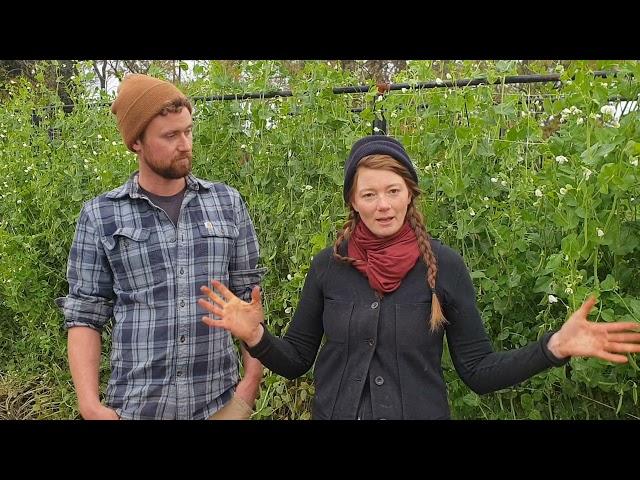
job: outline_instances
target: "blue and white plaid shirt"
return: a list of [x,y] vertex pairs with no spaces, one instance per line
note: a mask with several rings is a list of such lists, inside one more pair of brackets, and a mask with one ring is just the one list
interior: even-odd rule
[[86,326],[101,331],[109,319],[113,317],[111,360],[111,375],[106,392],[106,403],[125,419],[206,419],[229,399],[238,380],[237,354],[230,335],[226,330],[210,328],[200,321],[207,312],[196,303],[202,285],[210,285],[210,279],[217,279],[229,287],[240,298],[250,300],[251,287],[260,282],[265,269],[257,268],[259,249],[254,228],[243,200],[236,190],[224,184],[207,182],[189,175],[177,226],[145,196],[139,193],[138,175],[134,174],[124,185],[85,203],[80,214],[68,262],[69,295],[57,300],[64,313],[66,327]]

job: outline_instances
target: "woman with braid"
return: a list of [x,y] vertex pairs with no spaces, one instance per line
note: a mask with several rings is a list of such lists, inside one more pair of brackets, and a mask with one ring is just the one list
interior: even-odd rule
[[208,326],[227,329],[247,345],[249,353],[273,371],[290,379],[303,375],[315,363],[314,378],[316,394],[313,405],[313,419],[448,419],[450,415],[441,361],[445,334],[456,370],[465,383],[478,394],[491,392],[514,385],[550,367],[563,365],[573,356],[596,357],[621,364],[627,361],[626,353],[640,352],[640,334],[634,322],[600,323],[589,322],[586,317],[596,301],[592,296],[555,332],[547,332],[540,339],[518,349],[494,353],[476,306],[475,293],[469,273],[459,254],[429,236],[414,202],[419,193],[417,174],[408,155],[400,143],[391,137],[375,135],[358,140],[353,146],[345,166],[344,199],[349,209],[349,218],[333,246],[315,256],[305,282],[300,301],[287,333],[281,338],[274,337],[265,327],[259,288],[254,286],[251,304],[241,301],[219,282],[211,282],[220,295],[205,286],[201,288],[211,301],[199,298],[198,303],[219,318],[202,317]]

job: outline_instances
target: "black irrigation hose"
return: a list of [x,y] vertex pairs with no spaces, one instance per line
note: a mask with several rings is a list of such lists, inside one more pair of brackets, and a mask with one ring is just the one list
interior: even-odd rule
[[[486,77],[482,77],[471,79],[462,79],[453,81],[449,80],[437,82],[436,81],[422,82],[411,84],[407,83],[389,84],[379,84],[379,90],[391,91],[406,89],[449,88],[455,87],[456,88],[481,85],[490,83],[496,85],[503,84],[534,83],[543,83],[556,82],[560,81],[560,74],[548,74],[546,75],[527,75],[507,76],[493,82],[489,82]],[[259,99],[294,96],[290,90],[280,90],[281,91],[204,96],[192,97],[195,101],[243,100],[250,99]],[[370,91],[372,85],[361,85],[359,86],[335,87],[331,90],[335,94],[366,93]],[[593,76],[598,77],[605,78],[609,76],[617,77],[618,72],[598,71],[594,71]]]
[[[378,84],[378,92],[403,90],[401,89],[414,90],[433,88],[458,88],[470,86],[487,85],[539,83],[560,82],[560,74],[548,74],[544,75],[526,75],[506,76],[493,82],[489,82],[486,77],[467,79],[422,82],[416,83]],[[293,96],[293,92],[289,90],[278,90],[269,92],[230,94],[190,97],[195,101],[216,101],[262,99]],[[358,86],[335,87],[331,89],[334,94],[367,93],[371,90],[372,85],[360,85]],[[611,71],[593,71],[593,76],[604,78],[609,76],[617,77],[619,72]],[[108,106],[111,102],[100,102],[91,105],[98,106]],[[49,105],[41,109],[47,109],[60,108],[60,106]],[[618,98],[613,101],[620,101],[625,99]],[[72,105],[63,105],[62,107],[72,107]],[[355,113],[362,109],[353,109]]]

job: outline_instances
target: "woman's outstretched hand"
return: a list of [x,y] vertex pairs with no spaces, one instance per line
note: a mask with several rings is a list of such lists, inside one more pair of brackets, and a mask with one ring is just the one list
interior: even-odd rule
[[625,322],[599,323],[588,321],[587,316],[596,302],[595,297],[591,296],[571,316],[563,325],[560,330],[551,337],[547,345],[550,351],[558,358],[573,357],[594,357],[616,363],[624,363],[628,361],[626,353],[640,353],[640,323],[634,322]]
[[264,332],[262,324],[264,316],[260,295],[260,288],[256,285],[252,290],[250,303],[241,300],[237,297],[225,286],[217,280],[212,280],[210,284],[223,296],[219,295],[207,286],[202,286],[201,290],[211,300],[198,299],[198,304],[211,313],[219,317],[219,319],[214,319],[209,316],[202,317],[202,321],[209,326],[226,329],[233,335],[242,340],[250,347],[255,346],[260,340]]

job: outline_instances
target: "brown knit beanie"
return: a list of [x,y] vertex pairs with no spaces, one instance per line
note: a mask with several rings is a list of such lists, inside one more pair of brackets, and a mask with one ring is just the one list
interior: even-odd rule
[[111,108],[112,113],[116,115],[118,128],[128,149],[134,152],[132,145],[137,140],[148,124],[167,104],[174,100],[187,97],[171,83],[150,76],[139,74],[129,74],[123,79],[118,90],[118,95]]

